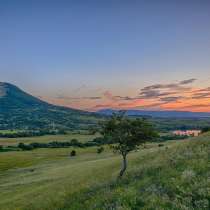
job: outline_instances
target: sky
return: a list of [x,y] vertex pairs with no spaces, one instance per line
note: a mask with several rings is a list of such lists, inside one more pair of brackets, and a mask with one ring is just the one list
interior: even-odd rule
[[68,0],[51,1],[45,0],[0,0],[0,81],[14,84],[33,95],[54,104],[92,111],[106,108],[125,109],[170,110],[203,111],[210,112],[210,0],[204,0],[166,0]]

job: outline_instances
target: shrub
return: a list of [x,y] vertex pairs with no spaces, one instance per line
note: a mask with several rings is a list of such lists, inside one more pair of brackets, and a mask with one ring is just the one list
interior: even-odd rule
[[74,150],[72,150],[70,154],[71,157],[76,156],[76,151]]
[[30,150],[34,149],[32,145],[27,145],[23,143],[19,143],[18,146],[20,149],[25,150]]

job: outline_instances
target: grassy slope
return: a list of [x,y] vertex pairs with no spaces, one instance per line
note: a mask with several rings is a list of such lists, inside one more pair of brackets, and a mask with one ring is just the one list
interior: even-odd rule
[[72,139],[76,139],[81,142],[85,142],[93,139],[99,135],[93,135],[75,134],[67,134],[65,135],[48,135],[36,137],[29,137],[11,138],[0,138],[0,145],[8,146],[12,146],[16,145],[21,142],[26,144],[35,142],[40,143],[45,143],[53,141],[69,141]]
[[149,145],[149,148],[133,153],[129,155],[129,166],[127,174],[120,183],[116,183],[115,178],[118,172],[120,165],[120,157],[111,153],[107,148],[105,153],[98,155],[95,148],[82,149],[78,150],[78,156],[72,158],[68,157],[69,149],[42,149],[25,152],[10,152],[0,154],[0,210],[27,209],[56,210],[63,209],[86,210],[121,209],[125,210],[130,209],[170,209],[185,210],[190,209],[204,210],[210,208],[210,136],[207,135],[196,139],[181,141],[167,142],[164,147],[158,147],[157,144]]

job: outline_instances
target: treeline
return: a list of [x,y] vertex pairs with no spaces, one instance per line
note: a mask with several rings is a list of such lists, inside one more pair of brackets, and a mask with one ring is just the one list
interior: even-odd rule
[[163,132],[167,132],[175,130],[201,130],[210,127],[210,118],[188,118],[184,119],[176,118],[149,118],[149,119],[154,125],[158,131]]
[[202,128],[201,132],[203,133],[210,132],[210,127],[206,127]]
[[99,146],[109,143],[102,138],[103,137],[98,137],[91,141],[85,142],[84,143],[80,142],[76,139],[72,139],[71,141],[67,142],[68,141],[62,142],[58,141],[54,141],[47,143],[38,143],[36,142],[28,144],[20,143],[18,144],[18,148],[24,150],[31,150],[41,148],[61,148],[74,147],[78,147],[82,148],[95,146]]
[[[22,150],[31,150],[41,148],[58,148],[77,147],[82,148],[98,146],[102,146],[106,144],[108,145],[113,144],[112,140],[107,138],[106,139],[103,137],[97,137],[91,141],[85,142],[84,143],[80,142],[76,139],[73,139],[69,141],[63,141],[65,142],[58,141],[54,141],[46,143],[39,143],[35,142],[28,144],[20,143],[18,144],[18,148]],[[156,139],[154,141],[156,142],[160,142],[170,140],[176,140],[188,138],[188,136],[187,136],[167,135],[165,136],[160,136]]]
[[38,136],[49,135],[66,134],[68,133],[64,130],[36,130],[34,131],[23,131],[7,133],[1,133],[0,131],[0,137],[3,138],[10,138],[27,137],[31,137]]
[[[89,147],[100,146],[112,144],[114,143],[109,139],[102,137],[98,137],[90,141],[86,142],[83,143],[78,141],[77,139],[73,139],[69,141],[63,141],[65,142],[58,141],[54,141],[46,143],[41,143],[35,142],[28,144],[20,143],[16,146],[12,146],[4,147],[0,145],[0,152],[15,151],[24,150],[24,151],[28,150],[32,150],[40,148],[64,148],[73,147],[84,148]],[[169,140],[179,140],[184,139],[189,137],[187,136],[167,135],[163,136],[159,136],[155,141],[156,142],[163,142]],[[99,148],[98,154],[99,153],[101,152]]]
[[185,139],[190,137],[186,135],[178,136],[180,135],[163,135],[165,136],[160,136],[158,139],[158,141],[162,141],[175,140],[180,140]]

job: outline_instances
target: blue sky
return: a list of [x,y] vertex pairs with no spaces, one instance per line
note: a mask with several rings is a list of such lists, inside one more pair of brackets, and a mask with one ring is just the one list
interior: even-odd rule
[[[31,93],[51,102],[79,108],[92,109],[96,107],[120,107],[125,102],[121,101],[114,102],[110,96],[127,96],[135,98],[144,87],[159,84],[177,83],[183,80],[196,79],[193,83],[191,89],[208,88],[210,84],[210,2],[206,0],[196,1],[166,1],[162,0],[140,1],[129,0],[125,1],[116,0],[96,1],[81,0],[73,1],[0,1],[0,70],[1,80],[13,83],[23,88]],[[145,99],[138,101],[129,101],[129,107],[132,107],[132,103],[138,106],[154,103]],[[173,107],[169,103],[167,107],[161,106],[153,107],[159,109],[167,109]],[[100,99],[90,99],[94,97],[100,97]]]

